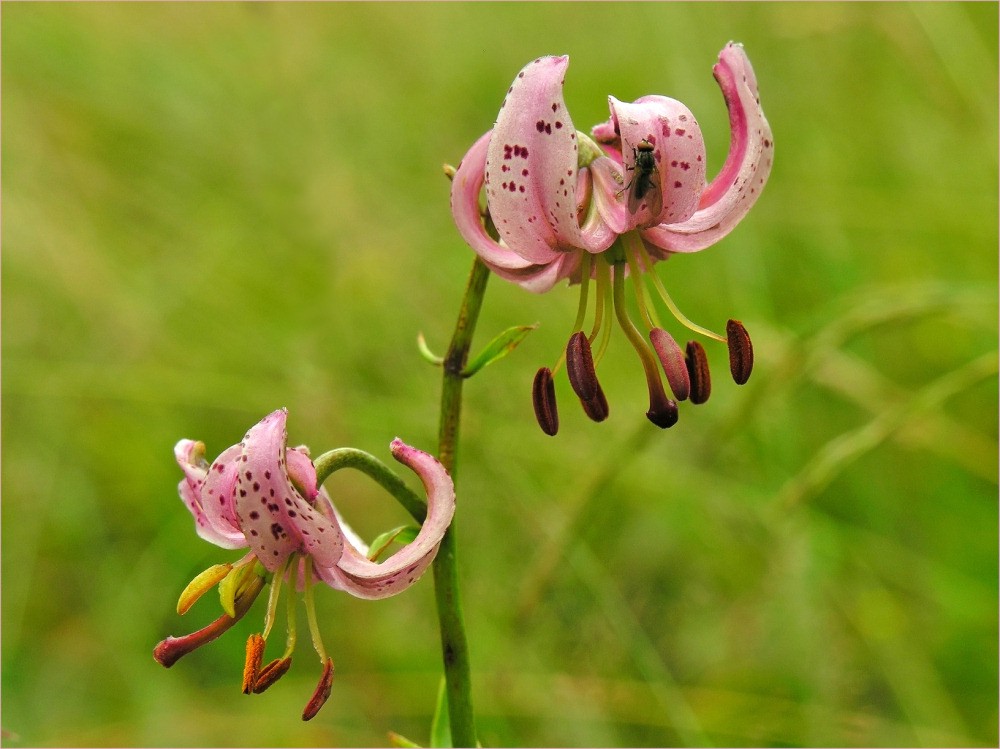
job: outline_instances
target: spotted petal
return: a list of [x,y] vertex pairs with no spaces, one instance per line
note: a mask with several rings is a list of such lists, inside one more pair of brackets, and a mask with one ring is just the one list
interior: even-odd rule
[[235,511],[248,543],[264,567],[273,572],[294,552],[309,554],[320,567],[335,564],[343,550],[343,540],[338,526],[302,497],[289,478],[285,427],[288,411],[281,409],[270,414],[248,431],[241,445],[241,454],[236,482]]
[[423,573],[433,560],[454,513],[455,499],[453,483],[442,465],[430,455],[407,445],[397,439],[390,444],[393,456],[421,477],[427,496],[427,516],[416,538],[382,563],[369,561],[361,549],[356,548],[348,539],[342,557],[335,567],[323,568],[317,564],[317,574],[332,587],[344,590],[359,598],[372,599],[384,598],[400,592],[414,583]]
[[694,252],[705,248],[718,241],[731,231],[747,213],[759,197],[771,170],[773,151],[772,132],[760,105],[756,79],[751,65],[741,45],[731,43],[722,50],[713,71],[725,99],[729,112],[731,139],[729,154],[720,172],[702,193],[698,210],[689,219],[675,223],[667,223],[644,230],[643,236],[649,243],[669,252]]
[[451,197],[451,209],[457,228],[464,239],[492,270],[508,270],[518,272],[533,267],[533,263],[492,238],[484,229],[479,206],[479,196],[485,177],[487,150],[492,134],[492,129],[477,140],[463,158],[452,180]]
[[[175,447],[175,456],[185,475],[178,486],[180,497],[196,520],[196,533],[206,541],[227,549],[245,548],[247,544],[243,534],[235,524],[224,517],[216,505],[206,493],[206,483],[213,472],[204,458],[204,443],[185,439],[179,441]],[[231,491],[228,500],[230,509],[232,504]],[[224,453],[213,465],[223,459]]]

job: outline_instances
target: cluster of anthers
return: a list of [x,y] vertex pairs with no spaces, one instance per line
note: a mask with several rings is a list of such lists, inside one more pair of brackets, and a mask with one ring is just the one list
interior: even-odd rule
[[[533,292],[546,292],[562,279],[580,285],[579,309],[566,349],[555,365],[537,370],[531,394],[538,423],[546,434],[556,435],[559,424],[553,377],[565,363],[569,381],[587,416],[598,422],[608,418],[609,406],[596,374],[615,320],[641,360],[649,393],[648,419],[661,428],[671,427],[678,419],[677,401],[706,402],[711,388],[707,356],[699,341],[689,341],[683,350],[659,322],[644,285],[646,281],[680,323],[698,334],[728,344],[732,378],[741,385],[748,380],[754,362],[750,337],[740,320],[728,320],[725,337],[692,322],[679,311],[652,265],[676,253],[693,253],[720,241],[748,213],[764,186],[772,166],[773,138],[760,104],[755,74],[741,45],[728,44],[713,69],[729,111],[731,138],[729,154],[717,177],[707,183],[704,142],[696,118],[680,101],[652,94],[627,104],[609,96],[611,119],[593,128],[591,135],[575,130],[561,94],[568,57],[542,57],[528,64],[515,79],[501,107],[495,126],[471,147],[452,178],[452,212],[461,235],[494,273]],[[625,277],[631,276],[643,334],[628,314]],[[593,324],[585,331],[590,283],[596,283]],[[660,375],[661,367],[674,398],[667,397]]]

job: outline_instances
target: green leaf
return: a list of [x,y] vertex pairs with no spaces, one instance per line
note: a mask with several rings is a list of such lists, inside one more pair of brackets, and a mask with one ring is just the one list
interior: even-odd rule
[[417,341],[418,350],[422,357],[428,362],[436,366],[440,366],[444,363],[444,358],[435,354],[430,350],[422,332],[418,332]]
[[389,746],[404,749],[420,749],[420,745],[405,737],[393,731],[388,731]]
[[383,533],[374,539],[369,547],[368,559],[374,562],[395,540],[401,544],[406,544],[412,542],[416,537],[419,532],[419,528],[411,525],[397,527],[397,528]]
[[529,333],[538,327],[538,324],[518,326],[507,329],[494,338],[466,367],[462,373],[462,377],[470,377],[486,366],[504,357],[514,350],[524,339]]
[[445,678],[442,676],[440,683],[436,708],[432,721],[430,741],[430,747],[435,749],[452,747],[451,731]]

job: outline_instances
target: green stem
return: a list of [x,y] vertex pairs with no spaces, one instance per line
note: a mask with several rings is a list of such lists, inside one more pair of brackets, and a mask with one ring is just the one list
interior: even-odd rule
[[[471,671],[458,585],[455,527],[454,521],[441,542],[433,567],[452,740],[454,747],[475,747],[477,743],[471,693]],[[456,481],[456,454],[460,421],[462,389],[465,378],[461,374],[465,367],[489,276],[489,270],[477,256],[473,265],[452,339],[444,360],[439,429],[439,460]]]
[[317,486],[321,486],[334,472],[346,468],[353,468],[366,474],[392,495],[418,522],[422,523],[426,516],[426,501],[403,482],[389,467],[367,452],[353,448],[338,448],[325,453],[314,460],[317,476]]

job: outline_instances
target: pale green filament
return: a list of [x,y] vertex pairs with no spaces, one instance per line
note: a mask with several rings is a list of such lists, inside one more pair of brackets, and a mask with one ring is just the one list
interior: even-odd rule
[[265,617],[265,624],[262,637],[266,641],[273,626],[275,618],[280,592],[282,582],[290,562],[294,555],[290,555],[289,559],[284,562],[275,572],[272,579],[271,585]]
[[592,258],[590,253],[584,251],[581,266],[581,289],[577,317],[574,323],[572,334],[582,330],[587,308],[589,287],[591,274],[592,262]]
[[618,261],[614,268],[614,291],[613,296],[615,312],[620,325],[629,341],[637,352],[643,367],[650,393],[662,388],[660,384],[656,361],[653,353],[629,317],[625,308],[624,285],[624,263]]
[[647,308],[642,280],[636,257],[636,245],[642,245],[641,239],[633,232],[629,232],[624,242],[625,246],[625,254],[632,279],[638,308],[649,329],[660,327],[655,318],[655,312],[651,307]]
[[595,368],[602,359],[610,341],[612,324],[604,322],[603,317],[606,308],[610,313],[612,301],[611,267],[602,254],[599,258],[597,273],[598,292],[600,299],[594,329],[589,339],[592,344],[600,329],[601,335],[601,342],[594,357]]
[[662,299],[675,318],[684,326],[695,332],[724,343],[728,342],[726,338],[692,322],[681,312],[671,298],[657,274],[652,271],[652,263],[644,246],[640,240],[638,247],[644,263],[649,270],[648,274]]
[[608,267],[602,256],[598,256],[597,260],[596,279],[597,286],[596,293],[594,326],[588,338],[588,342],[592,344],[601,329],[607,292],[608,281],[607,272]]
[[314,647],[320,658],[321,662],[326,663],[328,658],[320,633],[316,616],[311,575],[312,564],[311,560],[307,560],[305,567],[304,596],[309,626],[310,631]]
[[283,658],[290,657],[295,648],[297,636],[296,607],[296,597],[294,593],[296,587],[297,569],[297,556],[291,555],[286,566],[289,571],[289,579],[290,591],[288,596],[286,596],[287,612],[287,636],[285,652]]

